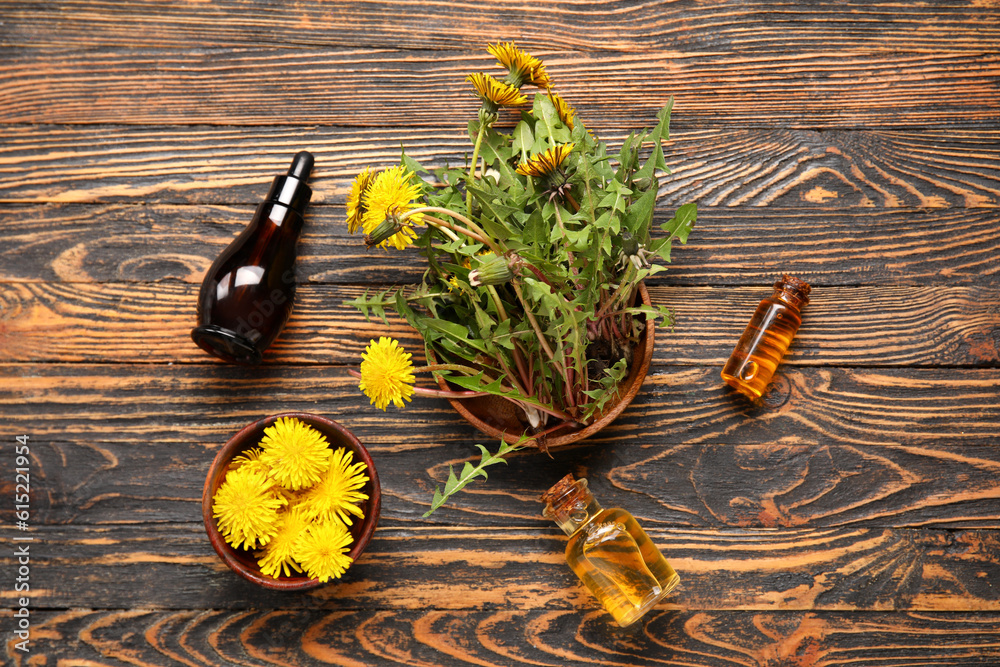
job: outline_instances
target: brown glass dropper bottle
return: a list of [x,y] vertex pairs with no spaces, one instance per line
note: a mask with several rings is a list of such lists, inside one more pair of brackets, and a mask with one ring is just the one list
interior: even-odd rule
[[303,213],[311,197],[311,190],[306,183],[314,164],[312,153],[303,150],[295,156],[286,175],[276,177],[264,202],[259,205],[248,227],[223,251],[210,268],[202,284],[198,304],[198,326],[191,331],[192,339],[205,351],[230,363],[257,364],[262,360],[262,353],[277,337],[291,313],[295,288],[294,264],[297,244],[303,224]]

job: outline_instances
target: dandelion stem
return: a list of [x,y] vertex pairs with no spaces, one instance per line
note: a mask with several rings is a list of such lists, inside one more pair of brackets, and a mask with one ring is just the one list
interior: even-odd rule
[[[404,221],[408,218],[415,214],[424,213],[439,213],[447,215],[471,227],[478,229],[471,220],[461,214],[446,208],[431,206],[426,206],[409,210],[400,216],[400,222]],[[455,227],[456,231],[461,228]]]
[[451,224],[431,216],[424,215],[424,222],[438,229],[453,241],[457,241],[460,237],[452,229],[453,224]]
[[463,399],[480,397],[490,395],[486,392],[481,392],[466,390],[445,390],[424,388],[414,386],[414,394],[422,396],[429,397]]
[[486,244],[485,239],[482,239],[479,235],[453,223],[428,215],[424,215],[424,221],[441,230],[453,240],[458,240],[459,237],[454,232],[459,232],[475,241]]
[[[469,176],[467,180],[470,184],[473,181],[478,164],[479,153],[486,128],[486,123],[480,122],[476,141],[472,157]],[[471,191],[467,190],[466,197],[467,210],[470,216],[472,211],[471,202],[472,195]]]
[[533,439],[537,439],[542,438],[549,435],[555,431],[564,428],[571,426],[575,426],[579,422],[573,421],[563,421],[539,433],[529,437]]
[[526,390],[526,394],[529,395],[533,390],[533,385],[530,380],[531,379],[525,364],[524,356],[521,352],[519,345],[515,342],[513,350],[513,356],[521,378],[522,384]]
[[[415,394],[428,397],[449,398],[461,399],[479,397],[488,395],[488,392],[481,392],[465,390],[448,390],[432,389],[414,386],[413,390]],[[353,369],[348,369],[348,374],[360,380],[361,374],[357,371]],[[414,371],[428,370],[424,369],[415,368]]]
[[[548,414],[573,425],[580,422],[571,415],[557,409],[533,403],[526,404],[537,410]],[[524,402],[512,397],[506,396],[500,396],[523,409]],[[532,439],[539,436],[526,436]]]
[[573,213],[579,213],[580,205],[574,198],[571,193],[567,192],[565,196],[568,202],[573,209]]
[[576,407],[574,387],[573,389],[572,383],[575,376],[574,369],[570,368],[566,372],[567,382],[564,386],[564,392],[567,402],[567,407],[571,409]]
[[515,375],[510,370],[504,360],[502,354],[496,357],[503,371],[509,379],[513,387],[523,396],[528,396],[528,395],[525,389],[518,381]]
[[629,261],[625,274],[622,278],[617,288],[610,298],[606,301],[594,318],[596,320],[602,319],[606,314],[609,308],[616,305],[622,294],[622,290],[631,282],[632,274],[635,270],[633,265]]
[[542,347],[549,359],[554,360],[554,354],[539,326],[538,323],[525,300],[519,286],[516,281],[512,281],[511,283],[519,300],[520,300],[524,308],[525,314],[537,336]]
[[[559,203],[555,202],[554,209],[557,223],[562,234],[563,242],[566,243],[567,236],[565,227],[561,217]],[[569,266],[573,268],[574,262],[574,252],[567,250],[567,254]],[[576,286],[579,290],[579,285]]]
[[409,210],[400,217],[400,223],[412,215],[419,213],[439,213],[447,215],[457,220],[465,225],[467,229],[457,225],[451,226],[450,229],[463,233],[472,237],[468,230],[470,230],[477,236],[476,240],[485,243],[495,254],[500,255],[504,254],[504,249],[495,244],[490,238],[488,234],[468,218],[460,214],[449,209],[438,207],[428,206]]
[[487,288],[498,310],[498,315],[503,322],[509,319],[498,293],[493,285],[488,285]]
[[480,371],[464,365],[440,363],[438,364],[429,364],[425,366],[417,368],[414,368],[414,372],[433,372],[449,370],[459,372],[468,375],[477,375]]

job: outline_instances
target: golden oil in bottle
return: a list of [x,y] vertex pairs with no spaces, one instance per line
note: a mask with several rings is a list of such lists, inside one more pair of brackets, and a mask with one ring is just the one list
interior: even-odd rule
[[772,296],[761,301],[732,354],[722,370],[722,380],[751,399],[756,399],[761,397],[794,337],[801,323],[801,311],[809,301],[810,286],[802,280],[785,274],[780,280],[776,281]]
[[679,577],[633,517],[623,509],[603,510],[588,490],[586,479],[574,480],[573,475],[567,475],[542,496],[546,505],[543,515],[554,521],[570,536],[565,553],[567,563],[591,592],[622,627],[630,625],[651,609],[679,583]]

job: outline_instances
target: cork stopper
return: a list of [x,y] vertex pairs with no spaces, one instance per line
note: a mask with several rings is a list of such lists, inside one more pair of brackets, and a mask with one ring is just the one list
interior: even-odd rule
[[783,274],[782,278],[782,282],[789,288],[799,292],[805,297],[807,298],[811,291],[810,285],[803,280],[788,274]]
[[798,309],[804,308],[809,302],[809,295],[811,291],[811,286],[803,280],[788,274],[783,274],[782,278],[774,283],[774,298],[779,299]]
[[565,476],[549,489],[541,495],[541,501],[547,504],[551,504],[556,500],[575,488],[575,479],[572,473]]
[[560,480],[541,496],[541,501],[546,504],[542,515],[559,525],[567,534],[571,534],[575,531],[594,514],[600,510],[588,488],[587,480],[583,478],[576,480],[572,474],[568,474]]

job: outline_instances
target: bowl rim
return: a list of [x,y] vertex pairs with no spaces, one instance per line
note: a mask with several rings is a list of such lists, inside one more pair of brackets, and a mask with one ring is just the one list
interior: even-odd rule
[[[648,374],[655,346],[655,323],[648,317],[628,374],[625,379],[619,386],[615,400],[598,413],[595,420],[585,427],[545,439],[545,450],[575,443],[588,438],[602,430],[614,421],[632,402],[639,392]],[[470,406],[471,402],[463,399],[447,398],[453,409],[469,423],[486,436],[502,439],[511,445],[520,441],[521,432],[502,429],[485,422]],[[638,296],[644,305],[651,306],[651,298],[644,281],[639,281],[637,290]],[[438,377],[437,382],[442,391],[452,388],[444,378]]]
[[378,525],[381,507],[381,488],[375,465],[368,451],[353,433],[336,421],[315,414],[302,412],[284,412],[265,417],[245,426],[228,440],[217,453],[208,470],[202,494],[202,513],[204,526],[210,542],[220,559],[232,570],[245,579],[268,589],[290,591],[309,590],[334,582],[334,580],[324,583],[315,578],[297,577],[273,579],[249,568],[235,556],[236,550],[226,542],[219,531],[212,511],[213,497],[222,479],[213,487],[213,479],[221,467],[228,464],[239,453],[254,446],[249,440],[253,434],[266,428],[282,418],[296,418],[315,427],[319,425],[334,447],[338,445],[347,446],[361,460],[366,464],[371,486],[365,517],[362,522],[361,531],[348,555],[355,561],[367,546]]

